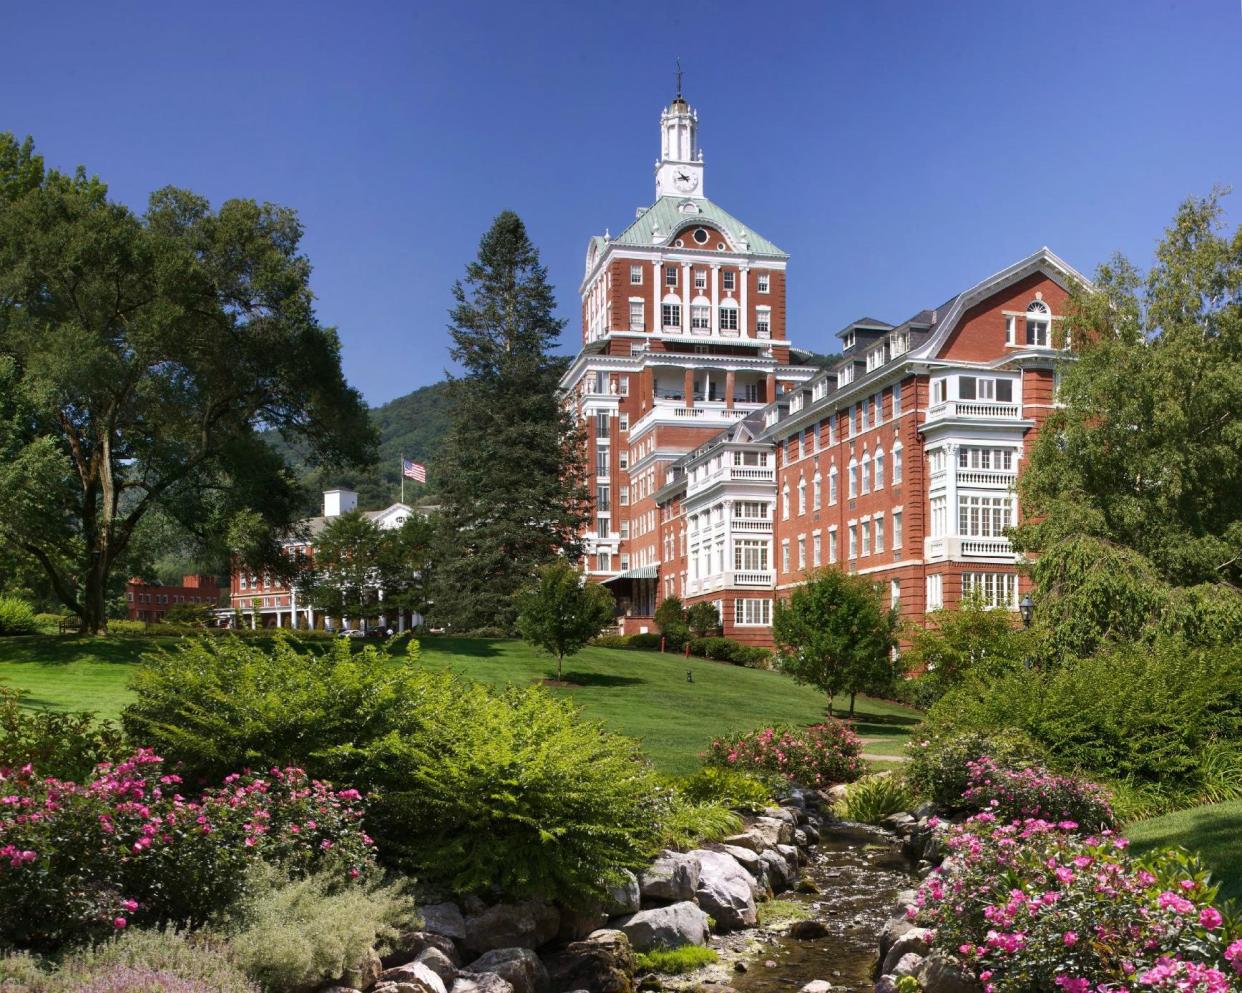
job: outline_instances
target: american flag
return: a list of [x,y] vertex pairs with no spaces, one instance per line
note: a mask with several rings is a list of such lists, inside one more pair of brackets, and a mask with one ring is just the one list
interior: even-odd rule
[[424,465],[403,459],[403,476],[422,483],[426,483],[426,468]]

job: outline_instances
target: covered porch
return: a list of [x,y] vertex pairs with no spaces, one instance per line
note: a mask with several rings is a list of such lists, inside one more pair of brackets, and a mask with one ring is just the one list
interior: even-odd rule
[[658,579],[658,567],[653,564],[630,569],[601,581],[614,595],[617,607],[617,624],[621,634],[655,633],[654,615],[657,601]]

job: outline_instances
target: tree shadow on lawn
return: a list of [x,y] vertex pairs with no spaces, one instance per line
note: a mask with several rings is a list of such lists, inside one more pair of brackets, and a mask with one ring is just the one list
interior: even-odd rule
[[446,654],[477,658],[491,658],[502,654],[496,646],[501,643],[501,639],[478,639],[436,635],[426,635],[419,639],[421,651],[429,655]]
[[99,637],[71,635],[37,635],[0,639],[0,661],[17,664],[64,665],[76,662],[95,662],[113,664],[137,664],[142,656],[155,649],[167,646],[164,638],[157,641],[152,639],[132,640],[117,636]]
[[[564,682],[575,684],[580,687],[618,687],[645,684],[647,680],[637,677],[612,674],[571,671],[566,671],[563,676]],[[555,679],[555,672],[547,674],[549,679]]]

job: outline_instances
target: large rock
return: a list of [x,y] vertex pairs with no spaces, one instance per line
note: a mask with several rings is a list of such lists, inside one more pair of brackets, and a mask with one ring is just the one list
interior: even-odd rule
[[699,861],[691,855],[669,851],[664,851],[649,868],[642,872],[639,881],[641,896],[644,901],[678,902],[693,899],[700,877]]
[[513,988],[507,981],[494,973],[468,973],[462,972],[458,977],[451,988],[451,993],[513,993]]
[[889,950],[898,939],[917,926],[903,914],[889,919],[880,933],[879,950],[881,962],[886,957]]
[[929,929],[916,927],[907,931],[894,941],[885,955],[881,969],[881,974],[892,974],[898,962],[908,953],[914,953],[923,956],[929,955],[931,933]]
[[420,952],[415,960],[416,964],[423,965],[440,977],[447,987],[451,987],[458,972],[457,963],[453,960],[440,949],[435,947],[427,947]]
[[571,943],[562,951],[547,958],[547,969],[552,993],[568,993],[585,990],[591,993],[632,993],[635,961],[630,941],[622,931],[601,929],[588,936],[585,940]]
[[745,848],[758,853],[769,847],[762,833],[752,829],[741,833],[724,838],[722,844],[726,846],[733,846]]
[[794,826],[786,820],[767,816],[761,816],[755,820],[748,833],[757,833],[763,840],[763,847],[772,848],[779,844],[787,844],[792,841]]
[[633,948],[639,951],[646,951],[656,947],[676,948],[686,945],[706,945],[710,932],[707,912],[692,902],[684,901],[666,906],[648,909],[619,919],[613,923],[625,934]]
[[[379,977],[380,983],[394,983],[413,987],[420,993],[447,993],[447,983],[424,963],[414,962],[385,970]],[[494,993],[503,993],[503,991],[494,991]]]
[[909,952],[902,956],[889,974],[897,977],[910,976],[916,976],[924,960],[923,956],[913,952]]
[[518,947],[536,949],[557,937],[560,920],[559,911],[553,906],[537,901],[529,901],[521,904],[497,904],[465,919],[466,931],[465,945],[468,950],[480,954],[493,949]]
[[547,993],[549,986],[548,973],[537,955],[528,948],[504,948],[488,951],[467,966],[467,971],[473,973],[493,973],[505,980],[513,987],[514,993]]
[[579,908],[562,908],[557,938],[558,944],[566,944],[584,939],[593,932],[607,927],[609,917],[597,903],[596,905]]
[[456,967],[462,963],[455,943],[450,936],[426,931],[403,932],[393,943],[393,949],[381,958],[384,968],[390,968],[416,960],[424,950],[432,948],[437,949]]
[[765,867],[765,877],[775,894],[790,888],[795,879],[795,870],[781,854],[774,850],[766,850],[759,856]]
[[426,905],[419,908],[419,913],[423,920],[422,931],[446,936],[459,943],[464,943],[466,939],[466,924],[464,915],[456,903],[446,902],[437,904]]
[[829,993],[833,988],[831,983],[825,980],[813,980],[802,987],[800,993]]
[[623,915],[636,912],[640,909],[640,887],[639,880],[630,870],[623,870],[624,879],[619,883],[608,888],[604,908],[605,912],[609,917]]
[[796,921],[791,924],[788,931],[789,936],[798,939],[815,939],[826,937],[830,932],[826,924],[818,920],[811,919]]
[[757,922],[755,899],[761,892],[754,878],[731,856],[724,852],[699,849],[689,853],[699,860],[700,868],[699,883],[695,894],[700,906],[712,916],[721,930],[728,931],[754,926]]
[[942,952],[935,952],[924,959],[918,974],[918,980],[924,993],[982,993],[982,988],[978,981],[971,975],[953,958]]

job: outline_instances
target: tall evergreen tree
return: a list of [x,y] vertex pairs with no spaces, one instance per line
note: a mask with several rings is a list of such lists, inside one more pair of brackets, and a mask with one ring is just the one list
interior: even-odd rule
[[514,594],[535,575],[537,567],[562,552],[575,559],[581,552],[580,535],[590,511],[582,439],[558,386],[565,362],[550,354],[565,324],[554,316],[554,292],[519,216],[504,211],[481,240],[478,257],[468,265],[465,279],[454,286],[455,307],[451,311],[452,358],[463,366],[466,375],[452,381],[451,426],[441,454],[432,467],[440,488],[442,507],[431,610],[434,622],[460,630],[488,627],[514,628],[516,613]]

